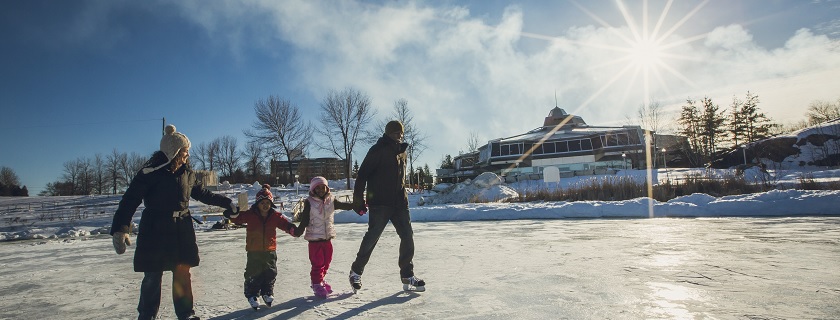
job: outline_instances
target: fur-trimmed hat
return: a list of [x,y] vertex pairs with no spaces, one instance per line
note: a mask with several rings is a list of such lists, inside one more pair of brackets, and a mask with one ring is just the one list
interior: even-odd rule
[[269,184],[263,184],[261,190],[256,193],[255,200],[255,204],[257,204],[262,200],[269,200],[271,203],[271,207],[276,208],[276,206],[273,201],[274,198],[272,193],[269,188],[271,188]]
[[402,123],[401,122],[396,120],[391,120],[393,121],[388,122],[385,127],[385,134],[389,134],[395,132],[404,132],[404,128]]
[[325,178],[320,176],[316,176],[311,180],[309,190],[310,195],[315,195],[314,192],[315,188],[320,185],[323,185],[327,187],[327,192],[331,191],[328,185],[328,181]]
[[152,172],[165,166],[171,162],[182,148],[190,148],[191,146],[190,140],[183,134],[176,131],[176,127],[171,124],[164,128],[165,133],[160,142],[160,151],[167,157],[167,161],[159,166],[152,168],[147,168],[143,169],[144,173]]

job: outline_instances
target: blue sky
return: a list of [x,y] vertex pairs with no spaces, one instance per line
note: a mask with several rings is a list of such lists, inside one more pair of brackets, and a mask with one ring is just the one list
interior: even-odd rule
[[[759,95],[759,107],[778,123],[802,120],[807,105],[814,100],[838,101],[840,92],[840,1],[770,0],[721,1],[370,1],[51,1],[0,0],[0,149],[0,165],[12,168],[33,195],[61,176],[63,162],[115,150],[149,155],[158,148],[162,118],[175,125],[196,144],[230,134],[245,144],[243,132],[254,123],[253,102],[276,94],[299,106],[307,120],[317,121],[319,104],[328,90],[352,87],[369,95],[380,119],[385,121],[397,99],[406,99],[418,128],[428,134],[427,149],[419,161],[435,168],[443,156],[465,149],[471,131],[483,140],[515,135],[537,127],[555,104],[576,115],[595,125],[623,125],[645,101],[658,101],[673,115],[687,98],[699,100],[707,95],[723,108],[749,91]],[[662,41],[642,49],[648,34]],[[311,149],[309,156],[327,156],[323,151]],[[357,149],[358,158],[368,149],[365,144]]]

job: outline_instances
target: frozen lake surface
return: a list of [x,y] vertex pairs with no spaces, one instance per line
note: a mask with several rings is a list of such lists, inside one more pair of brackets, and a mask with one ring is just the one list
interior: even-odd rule
[[[384,233],[363,276],[364,289],[353,296],[345,278],[367,225],[355,223],[339,224],[333,264],[327,278],[337,290],[326,300],[314,298],[309,287],[309,265],[306,241],[285,236],[279,238],[276,301],[272,308],[253,312],[241,294],[245,261],[245,230],[198,232],[202,263],[192,271],[197,314],[203,319],[362,319],[828,319],[840,319],[840,217],[795,217],[791,218],[692,218],[528,220],[414,223],[416,244],[415,271],[429,283],[427,293],[402,293],[396,265],[398,238],[390,226]],[[0,319],[135,319],[141,274],[132,271],[133,246],[125,255],[115,255],[110,237],[0,242]],[[171,274],[165,273],[160,319],[174,319],[170,289]]]

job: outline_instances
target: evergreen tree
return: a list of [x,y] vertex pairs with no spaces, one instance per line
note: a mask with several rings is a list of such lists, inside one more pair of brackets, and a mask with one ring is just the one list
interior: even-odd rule
[[677,121],[680,127],[678,131],[680,135],[685,136],[688,142],[688,146],[687,150],[683,150],[691,164],[696,166],[702,163],[699,152],[700,148],[700,114],[694,100],[686,99],[686,105],[682,106],[681,114]]
[[759,101],[758,96],[753,94],[748,91],[740,113],[740,117],[744,123],[744,129],[746,136],[746,142],[750,142],[762,139],[768,137],[773,126],[769,118],[759,111],[758,105]]
[[701,129],[700,133],[701,139],[701,151],[707,160],[712,159],[717,150],[717,145],[725,134],[725,131],[723,126],[726,119],[724,115],[719,114],[719,106],[713,102],[710,98],[706,97],[702,100],[703,108],[703,112],[700,117]]
[[357,177],[358,172],[359,168],[359,165],[357,160],[355,161],[354,162],[352,175],[354,178]]
[[744,104],[741,100],[736,97],[733,97],[733,101],[731,105],[730,114],[728,121],[728,133],[729,133],[734,147],[738,147],[742,143],[746,142],[745,135],[746,127],[744,119],[742,115],[742,108]]
[[451,155],[449,155],[447,154],[441,162],[440,167],[442,169],[454,169],[454,164]]

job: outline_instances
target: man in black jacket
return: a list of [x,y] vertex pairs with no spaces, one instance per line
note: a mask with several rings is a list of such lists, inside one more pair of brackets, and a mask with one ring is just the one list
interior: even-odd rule
[[[369,206],[370,212],[368,229],[362,240],[357,256],[351,267],[349,279],[354,291],[361,288],[361,276],[373,250],[387,223],[391,222],[400,238],[400,242],[398,263],[404,290],[415,291],[425,291],[425,282],[414,275],[413,267],[414,245],[407,195],[404,184],[407,157],[405,152],[409,144],[402,142],[404,130],[401,122],[394,120],[386,125],[384,134],[369,150],[358,171],[353,195],[354,209],[358,214],[363,215]],[[367,185],[367,199],[365,199],[365,189]]]

